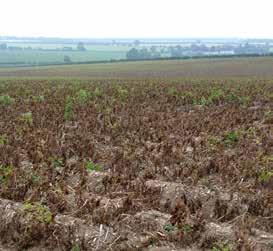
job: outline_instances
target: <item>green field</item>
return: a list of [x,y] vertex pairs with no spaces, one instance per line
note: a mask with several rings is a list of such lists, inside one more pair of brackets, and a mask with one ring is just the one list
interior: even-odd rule
[[[34,49],[30,50],[26,50],[4,51],[0,51],[0,64],[4,65],[7,64],[21,64],[26,65],[41,64],[64,63],[64,56],[69,56],[73,62],[100,61],[104,61],[113,59],[118,60],[126,58],[126,54],[130,47],[126,46],[97,45],[86,45],[85,47],[87,51],[76,51],[76,44],[37,44],[13,43],[8,45],[21,47],[22,48],[30,46]],[[75,51],[47,51],[39,50],[39,48],[48,49],[60,49],[64,47],[72,47]]]
[[273,78],[273,57],[262,57],[258,58],[209,59],[208,59],[174,60],[145,61],[133,62],[126,62],[97,64],[68,65],[56,66],[25,67],[9,68],[0,68],[0,77],[5,78],[22,77],[26,78],[30,77],[41,78],[64,78],[62,77],[71,78],[131,78],[145,79],[149,78],[166,79],[191,78],[214,78],[247,77],[263,78]]
[[[59,43],[26,43],[28,42],[21,43],[13,42],[11,43],[7,43],[8,46],[13,46],[25,48],[23,47],[31,47],[34,49],[40,49],[38,48],[47,49],[61,49],[64,47],[71,47],[76,50],[77,44]],[[126,51],[130,49],[131,47],[124,45],[98,45],[86,44],[84,45],[87,50],[102,51]]]

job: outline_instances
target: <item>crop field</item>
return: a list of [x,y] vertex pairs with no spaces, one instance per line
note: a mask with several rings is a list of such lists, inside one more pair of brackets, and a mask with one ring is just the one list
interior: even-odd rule
[[[88,51],[56,51],[38,50],[39,47],[46,49],[51,49],[62,48],[62,45],[50,45],[46,47],[42,44],[15,44],[13,45],[25,47],[28,46],[32,46],[33,50],[2,51],[0,51],[0,64],[18,64],[27,65],[60,63],[64,63],[64,56],[69,56],[72,62],[101,61],[115,59],[115,60],[126,59],[126,53],[130,50],[130,46],[117,46],[89,45],[85,46]],[[68,44],[63,46],[73,46]],[[75,49],[75,45],[73,45],[74,50]]]
[[214,78],[223,79],[243,77],[248,78],[273,79],[273,57],[262,57],[258,58],[244,58],[222,59],[204,59],[182,60],[141,61],[137,62],[127,62],[100,64],[90,64],[74,65],[58,66],[36,67],[1,68],[0,69],[0,78],[12,78],[16,77],[21,78],[76,78],[80,79],[87,78],[87,79],[94,78],[107,78],[111,79],[115,78],[132,79],[167,79],[194,78],[209,79]]
[[[148,250],[210,250],[214,251],[249,250],[273,250],[273,80],[260,80],[252,78],[200,80],[112,80],[52,80],[0,80],[0,249],[7,250],[118,250]],[[261,66],[257,65],[258,72]]]

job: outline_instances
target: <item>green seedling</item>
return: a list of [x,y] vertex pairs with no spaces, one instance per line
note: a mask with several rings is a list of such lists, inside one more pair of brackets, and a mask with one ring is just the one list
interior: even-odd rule
[[194,96],[192,92],[188,91],[186,92],[184,92],[181,96],[184,101],[189,104],[191,104],[195,103]]
[[200,105],[205,106],[209,104],[209,102],[203,95],[199,100],[195,100],[194,103],[196,105]]
[[93,93],[95,97],[99,98],[103,96],[103,93],[101,89],[97,87],[96,87],[94,92]]
[[102,171],[102,167],[100,165],[96,164],[95,163],[91,161],[87,161],[86,163],[86,167],[88,171],[93,172],[91,171],[95,171],[99,172]]
[[60,168],[63,164],[63,163],[61,159],[54,159],[53,162],[54,168]]
[[124,101],[126,100],[129,94],[128,90],[125,89],[121,87],[118,87],[117,90],[118,95],[121,100]]
[[53,218],[52,214],[49,209],[45,206],[38,202],[32,203],[28,203],[28,202],[23,205],[23,210],[24,212],[30,220],[35,221],[42,223],[48,224],[52,222]]
[[237,131],[230,131],[232,132],[228,132],[224,137],[224,143],[229,146],[233,145],[239,141],[239,136]]
[[227,245],[223,244],[219,243],[221,244],[216,244],[212,249],[212,251],[232,251],[232,249]]
[[84,90],[81,89],[77,94],[77,100],[80,104],[84,104],[87,103],[91,95],[88,91]]
[[171,232],[175,230],[177,228],[175,226],[169,223],[165,225],[164,226],[164,230],[167,232]]
[[14,98],[12,98],[8,95],[4,95],[0,96],[0,105],[6,105],[4,106],[10,105],[14,102]]
[[227,102],[232,103],[232,104],[235,103],[240,103],[240,97],[238,96],[234,93],[228,93],[230,94],[226,95],[226,98]]
[[187,224],[185,224],[182,228],[183,232],[185,233],[189,233],[193,231],[192,226],[191,226]]
[[240,103],[244,105],[245,106],[249,105],[251,101],[251,98],[248,96],[243,96],[239,98]]
[[72,251],[80,251],[80,249],[79,245],[76,244],[75,246],[74,244],[71,250]]
[[7,139],[5,135],[0,135],[0,146],[2,146],[6,144],[7,143]]
[[179,93],[177,89],[173,87],[170,87],[168,90],[168,95],[176,97],[180,96],[179,95]]
[[209,98],[208,96],[208,100],[207,103],[210,104],[218,102],[224,95],[223,91],[220,89],[213,89],[211,92]]
[[33,96],[33,100],[36,102],[43,102],[45,99],[43,95],[39,95],[37,96]]
[[63,159],[56,158],[52,157],[54,158],[50,158],[52,164],[54,169],[59,172],[60,172],[64,165],[63,161],[61,160]]
[[267,183],[271,178],[272,176],[273,178],[273,171],[264,170],[260,173],[259,177],[259,181],[262,183]]
[[22,121],[28,124],[32,124],[33,123],[33,119],[32,112],[29,112],[21,114],[20,119]]
[[0,165],[0,184],[7,184],[10,180],[13,174],[14,170],[15,169],[11,166],[6,166]]
[[36,175],[32,175],[31,178],[32,182],[35,184],[39,183],[41,181],[41,177]]
[[70,97],[68,97],[66,101],[64,115],[64,119],[67,121],[72,119],[74,115],[73,106],[73,99]]

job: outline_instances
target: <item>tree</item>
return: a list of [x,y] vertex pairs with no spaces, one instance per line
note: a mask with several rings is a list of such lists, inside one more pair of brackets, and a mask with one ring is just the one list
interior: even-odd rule
[[139,50],[139,58],[142,59],[150,59],[151,57],[151,56],[148,50],[146,49],[148,48],[143,48]]
[[148,48],[143,48],[138,50],[134,48],[132,48],[132,49],[128,51],[126,57],[127,55],[127,59],[131,60],[146,59],[150,59],[152,57],[151,53],[146,49]]
[[79,42],[77,46],[77,50],[82,51],[86,51],[86,49],[83,42]]
[[138,54],[138,50],[134,48],[133,48],[129,50],[126,55],[127,59],[132,60],[138,59],[139,55]]
[[66,55],[64,57],[64,62],[67,63],[71,63],[72,61],[70,57]]
[[6,43],[2,43],[1,45],[0,43],[0,50],[7,50],[7,44]]

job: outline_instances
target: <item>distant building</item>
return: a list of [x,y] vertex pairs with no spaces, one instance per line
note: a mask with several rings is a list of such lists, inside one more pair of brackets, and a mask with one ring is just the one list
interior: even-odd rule
[[222,50],[224,51],[220,51],[219,54],[222,55],[234,55],[235,53],[235,51],[233,50]]
[[212,51],[204,52],[203,55],[209,56],[216,55],[214,56],[221,55],[235,55],[235,51],[233,50],[220,50],[218,51]]

